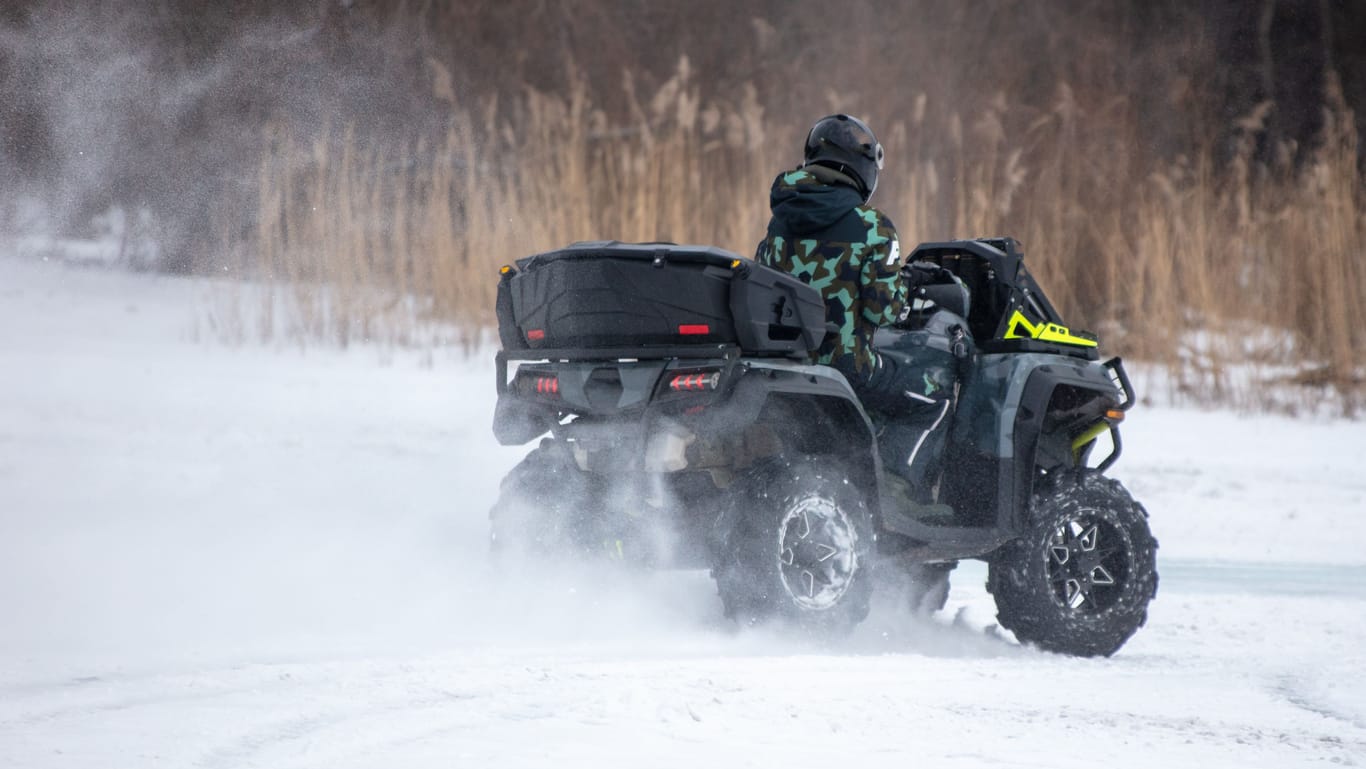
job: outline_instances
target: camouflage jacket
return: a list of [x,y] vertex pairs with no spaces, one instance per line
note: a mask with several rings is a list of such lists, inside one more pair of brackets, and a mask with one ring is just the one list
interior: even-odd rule
[[758,262],[794,274],[820,291],[826,304],[827,321],[838,326],[839,332],[828,334],[817,352],[817,362],[829,364],[866,382],[878,363],[871,343],[877,328],[895,322],[907,301],[907,289],[899,274],[902,259],[893,222],[875,208],[863,204],[860,194],[850,186],[834,183],[828,170],[816,167],[797,169],[777,176],[770,191],[772,216],[765,239],[759,244],[755,258]]

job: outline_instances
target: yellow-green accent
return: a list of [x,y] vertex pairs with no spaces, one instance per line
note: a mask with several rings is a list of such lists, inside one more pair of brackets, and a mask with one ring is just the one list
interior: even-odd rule
[[1082,449],[1103,434],[1110,430],[1111,424],[1107,421],[1102,420],[1088,428],[1075,438],[1072,442],[1071,447],[1075,460],[1079,459]]
[[1010,318],[1004,338],[1008,339],[1023,338],[1031,338],[1043,341],[1085,347],[1098,347],[1098,342],[1094,339],[1074,334],[1066,327],[1052,323],[1031,323],[1023,313],[1017,309]]

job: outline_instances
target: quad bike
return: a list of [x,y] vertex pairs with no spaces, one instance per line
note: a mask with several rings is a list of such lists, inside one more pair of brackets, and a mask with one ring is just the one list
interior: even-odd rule
[[[1145,510],[1106,472],[1120,454],[1119,423],[1136,398],[1119,357],[1100,362],[1095,336],[1069,331],[1027,270],[1017,242],[1004,238],[921,244],[907,259],[935,264],[972,298],[960,305],[929,287],[919,292],[961,316],[965,337],[956,350],[962,374],[942,471],[930,509],[906,505],[882,471],[876,424],[838,370],[809,361],[827,331],[822,296],[797,278],[713,247],[589,242],[525,258],[502,269],[497,305],[502,351],[497,354],[496,438],[506,446],[542,441],[504,480],[491,516],[492,548],[541,558],[601,556],[661,568],[710,568],[728,616],[745,623],[775,618],[819,634],[848,630],[867,616],[875,571],[911,580],[913,611],[943,608],[950,570],[960,559],[985,559],[1000,623],[1026,644],[1080,656],[1111,655],[1143,624],[1156,588],[1155,549]],[[877,349],[907,361],[931,352],[924,333],[906,325],[879,330]]]

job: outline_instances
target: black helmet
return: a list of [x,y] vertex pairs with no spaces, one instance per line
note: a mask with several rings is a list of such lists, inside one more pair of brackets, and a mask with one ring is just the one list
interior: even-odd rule
[[883,149],[870,128],[861,120],[845,114],[834,114],[822,118],[813,125],[806,139],[804,165],[818,164],[832,168],[853,178],[859,185],[865,203],[870,199],[877,185],[879,171],[883,165]]

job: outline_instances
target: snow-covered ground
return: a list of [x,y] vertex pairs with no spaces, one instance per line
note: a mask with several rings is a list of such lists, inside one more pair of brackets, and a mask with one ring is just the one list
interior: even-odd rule
[[494,375],[489,361],[393,355],[383,365],[375,350],[230,348],[194,339],[215,290],[198,281],[131,275],[0,256],[0,767],[350,767],[803,766],[1276,767],[1366,763],[1366,423],[1304,422],[1157,407],[1135,409],[1125,427],[1125,455],[1115,470],[1151,511],[1163,581],[1147,626],[1111,660],[1076,660],[1025,649],[998,635],[979,564],[960,566],[947,609],[929,621],[913,622],[883,601],[853,637],[836,649],[813,647],[769,633],[732,631],[704,573],[639,574],[600,570],[497,575],[486,560],[485,521],[499,478],[523,451],[496,446],[489,430]]

